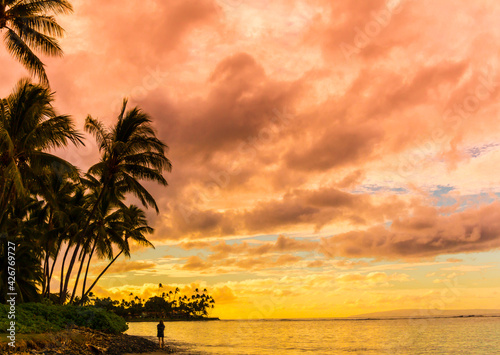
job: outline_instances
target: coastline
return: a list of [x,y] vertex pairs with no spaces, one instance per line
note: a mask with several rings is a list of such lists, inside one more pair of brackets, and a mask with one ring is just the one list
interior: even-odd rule
[[173,319],[157,317],[153,318],[149,317],[151,318],[132,318],[130,319],[124,318],[127,323],[132,322],[154,322],[159,323],[157,322],[161,319],[165,322],[189,322],[210,321],[220,321],[220,317],[214,317],[192,318],[183,318]]
[[0,341],[0,352],[7,354],[40,354],[87,355],[106,354],[113,355],[136,354],[153,354],[157,355],[162,354],[189,354],[181,349],[171,342],[165,341],[165,347],[161,349],[157,343],[145,337],[125,334],[111,334],[87,328],[77,327],[51,333],[29,334],[19,334],[16,339],[16,345],[15,349],[9,346],[5,338]]

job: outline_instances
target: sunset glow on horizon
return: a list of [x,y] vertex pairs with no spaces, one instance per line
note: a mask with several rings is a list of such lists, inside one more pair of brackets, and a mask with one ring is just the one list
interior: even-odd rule
[[[183,293],[206,287],[217,303],[211,315],[226,319],[338,317],[398,309],[500,309],[500,93],[499,28],[500,4],[492,0],[470,2],[415,0],[332,1],[324,0],[228,0],[116,1],[74,0],[74,14],[57,17],[67,33],[61,43],[65,58],[44,58],[58,113],[72,115],[80,132],[88,113],[111,125],[118,114],[124,96],[151,116],[159,138],[169,146],[168,156],[174,168],[166,177],[169,187],[145,184],[155,197],[161,212],[148,211],[148,219],[155,232],[149,239],[156,249],[135,247],[131,259],[119,258],[94,290],[98,296],[129,299],[130,293],[145,298],[180,287]],[[99,159],[96,143],[88,136],[83,147],[70,147],[57,153],[84,171]],[[4,49],[0,51],[0,67],[13,69],[0,71],[0,97],[7,96],[25,71]],[[90,272],[95,278],[107,262],[93,263]]]

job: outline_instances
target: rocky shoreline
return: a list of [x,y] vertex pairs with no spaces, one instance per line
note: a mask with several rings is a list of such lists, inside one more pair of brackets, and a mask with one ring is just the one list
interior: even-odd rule
[[144,353],[171,353],[180,353],[179,349],[171,344],[166,343],[164,348],[160,349],[158,343],[139,336],[133,336],[125,334],[110,334],[86,328],[77,327],[54,333],[34,334],[30,336],[26,336],[16,340],[16,348],[14,349],[3,342],[0,343],[0,353],[5,354],[17,354],[21,355],[25,354],[64,355],[96,355],[105,354],[114,355]]

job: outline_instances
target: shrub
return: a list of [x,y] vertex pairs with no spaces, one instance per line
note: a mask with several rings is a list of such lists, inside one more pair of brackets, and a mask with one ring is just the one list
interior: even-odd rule
[[[129,328],[124,319],[112,313],[100,308],[94,307],[84,307],[68,305],[57,305],[38,303],[24,303],[16,306],[16,327],[18,333],[40,333],[60,330],[70,326],[81,326],[116,334],[123,332]],[[9,325],[8,313],[9,305],[0,305],[0,332],[5,332]]]

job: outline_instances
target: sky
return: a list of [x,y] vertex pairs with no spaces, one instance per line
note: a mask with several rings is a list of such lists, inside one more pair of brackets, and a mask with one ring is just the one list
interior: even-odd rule
[[[121,1],[73,0],[74,14],[57,17],[67,33],[61,43],[66,55],[61,58],[44,58],[58,113],[71,114],[80,130],[88,113],[112,125],[124,97],[151,115],[159,137],[168,145],[173,169],[167,176],[168,188],[147,184],[159,204],[160,214],[148,210],[148,218],[155,231],[150,238],[156,249],[136,248],[131,259],[119,259],[95,288],[98,295],[126,299],[131,292],[145,298],[178,287],[187,294],[198,287],[207,289],[217,302],[211,315],[231,319],[337,317],[402,308],[427,310],[438,315],[440,309],[500,309],[500,178],[500,130],[499,3],[493,0],[463,1],[398,0],[344,1],[310,0],[140,0]],[[1,48],[0,58],[0,84],[0,97],[5,97],[27,72]],[[96,145],[89,136],[85,146],[57,152],[84,171],[99,159]],[[94,263],[91,273],[96,276],[106,264]]]

